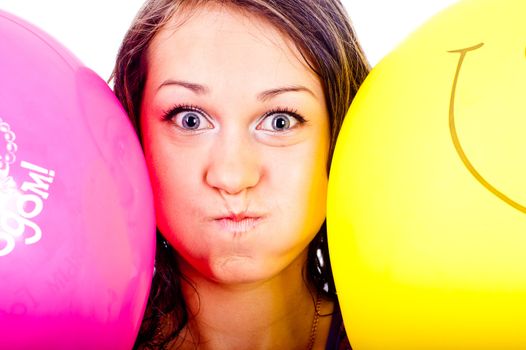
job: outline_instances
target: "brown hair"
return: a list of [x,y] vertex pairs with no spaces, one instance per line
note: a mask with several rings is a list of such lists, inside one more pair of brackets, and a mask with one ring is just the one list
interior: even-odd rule
[[[346,113],[360,85],[369,71],[369,66],[344,8],[339,0],[148,0],[139,12],[127,33],[119,50],[114,71],[112,75],[115,93],[127,112],[140,138],[140,111],[147,70],[145,59],[148,46],[154,37],[174,14],[184,8],[196,8],[212,1],[244,10],[248,13],[261,16],[291,38],[311,68],[319,77],[324,90],[330,120],[331,140],[330,154],[332,155],[338,133]],[[174,251],[158,231],[157,238],[156,269],[146,312],[136,346],[142,348],[162,348],[172,343],[188,320],[188,316],[180,287],[180,279],[185,277],[178,272]],[[330,297],[335,297],[334,287],[326,242],[326,230],[324,224],[310,246],[307,265],[307,278],[320,292]],[[321,252],[323,259],[317,257]]]

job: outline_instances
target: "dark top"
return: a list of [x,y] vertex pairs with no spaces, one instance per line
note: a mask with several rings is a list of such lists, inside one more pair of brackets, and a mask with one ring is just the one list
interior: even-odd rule
[[332,318],[328,338],[326,345],[325,350],[353,350],[348,339],[346,331],[344,326],[340,308],[338,303],[336,301],[334,307],[334,312]]

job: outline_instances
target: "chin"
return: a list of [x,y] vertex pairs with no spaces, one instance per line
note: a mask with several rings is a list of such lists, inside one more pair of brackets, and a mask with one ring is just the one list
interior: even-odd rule
[[260,282],[271,278],[274,274],[269,267],[265,268],[249,257],[229,257],[216,262],[210,267],[210,274],[211,279],[218,283],[225,284],[247,284]]

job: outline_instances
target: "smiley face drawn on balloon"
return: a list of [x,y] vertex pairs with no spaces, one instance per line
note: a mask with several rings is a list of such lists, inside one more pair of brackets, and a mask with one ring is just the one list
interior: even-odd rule
[[508,195],[494,185],[480,172],[467,155],[462,145],[457,129],[455,115],[455,104],[457,96],[457,88],[463,64],[469,52],[470,55],[484,46],[484,42],[479,44],[461,49],[448,51],[448,52],[461,54],[460,55],[454,78],[451,94],[449,108],[449,127],[452,140],[456,151],[466,168],[475,178],[482,185],[493,194],[507,204],[523,213],[526,213],[526,206],[513,199]]

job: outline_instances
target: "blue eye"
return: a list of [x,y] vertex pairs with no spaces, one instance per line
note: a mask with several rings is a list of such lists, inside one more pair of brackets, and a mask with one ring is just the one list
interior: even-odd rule
[[257,127],[257,129],[275,132],[284,132],[294,128],[301,124],[305,122],[304,118],[298,115],[294,112],[284,111],[274,111],[266,114],[263,119]]
[[179,115],[175,117],[176,124],[180,126],[185,129],[187,129],[194,130],[199,129],[200,123],[201,125],[200,117],[197,113],[193,112],[185,112],[183,113],[179,113]]
[[281,131],[284,130],[289,129],[291,125],[291,121],[289,117],[285,115],[279,114],[281,115],[277,115],[272,118],[272,128],[277,131]]
[[205,113],[195,107],[189,106],[178,106],[165,113],[163,119],[171,122],[180,128],[186,131],[197,131],[214,128],[213,126],[206,116]]

